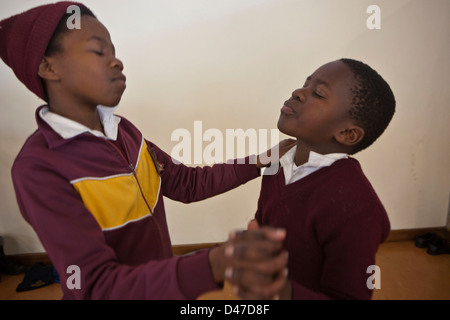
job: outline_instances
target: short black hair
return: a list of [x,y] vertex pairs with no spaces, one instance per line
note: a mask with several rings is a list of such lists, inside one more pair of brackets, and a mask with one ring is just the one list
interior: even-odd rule
[[[57,27],[54,32],[45,52],[44,56],[49,57],[53,56],[58,53],[61,53],[63,50],[61,43],[62,36],[70,30],[67,26],[67,21],[74,13],[66,13],[61,19]],[[98,19],[91,10],[83,6],[80,6],[80,16],[89,16]]]
[[351,119],[355,120],[356,124],[360,126],[364,129],[365,133],[364,138],[356,145],[350,154],[354,154],[368,147],[375,142],[378,138],[384,132],[391,120],[395,112],[396,101],[393,93],[388,83],[372,68],[363,62],[352,59],[344,58],[339,60],[349,67],[354,76],[355,86],[350,89],[353,95],[352,105],[349,111],[349,115]]

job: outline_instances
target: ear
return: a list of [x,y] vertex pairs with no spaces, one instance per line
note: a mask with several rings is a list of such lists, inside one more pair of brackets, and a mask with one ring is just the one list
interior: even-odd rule
[[360,142],[363,138],[365,134],[365,133],[364,129],[360,127],[355,125],[352,125],[339,132],[335,135],[335,139],[340,143],[347,146],[353,146]]
[[55,71],[54,68],[51,58],[44,57],[39,65],[38,74],[43,80],[48,80],[52,81],[59,80],[59,77]]

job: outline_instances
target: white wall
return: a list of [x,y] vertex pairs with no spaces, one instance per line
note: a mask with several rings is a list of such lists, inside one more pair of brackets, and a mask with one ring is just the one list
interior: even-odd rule
[[[372,147],[357,156],[388,211],[393,229],[445,226],[450,188],[450,152],[449,145],[450,93],[448,89],[450,81],[450,2],[446,0],[381,0],[375,1],[353,0],[134,0],[128,1],[86,0],[87,4],[110,31],[119,56],[124,62],[129,84],[118,113],[132,120],[148,138],[170,153],[177,142],[171,140],[171,133],[180,127],[193,131],[194,120],[202,120],[203,129],[216,128],[225,133],[225,129],[275,129],[280,107],[294,89],[300,87],[307,76],[324,63],[343,57],[359,59],[371,65],[390,83],[398,103],[397,112],[388,130]],[[34,110],[40,103],[14,76],[10,69],[0,62],[0,100],[2,115],[0,119],[0,234],[6,239],[6,250],[8,254],[38,252],[43,250],[32,229],[22,220],[16,204],[10,176],[10,168],[25,139],[35,130]],[[237,190],[197,204],[183,205],[167,200],[166,205],[173,244],[225,241],[229,230],[245,227],[255,212],[260,180],[255,180]],[[2,0],[0,4],[0,19],[48,1]],[[367,6],[377,4],[381,9],[381,30],[370,30],[366,28]]]

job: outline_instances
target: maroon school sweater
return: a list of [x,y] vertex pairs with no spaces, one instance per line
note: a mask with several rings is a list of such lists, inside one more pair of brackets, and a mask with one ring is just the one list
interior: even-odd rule
[[367,280],[373,273],[367,271],[368,267],[375,264],[375,257],[379,244],[385,240],[390,230],[389,219],[383,206],[370,183],[363,173],[357,160],[350,158],[336,161],[333,165],[321,169],[292,184],[286,185],[282,168],[277,175],[263,177],[256,218],[260,224],[287,229],[287,237],[284,244],[289,253],[289,276],[293,286],[293,299],[370,299],[373,291],[367,287]]
[[[114,142],[85,133],[70,139],[63,139],[41,119],[37,110],[36,115],[38,130],[28,139],[14,162],[12,175],[18,203],[23,216],[35,230],[60,276],[64,299],[194,299],[203,293],[217,289],[210,269],[207,250],[194,255],[179,257],[173,257],[164,204],[164,197],[186,203],[202,200],[227,191],[259,176],[259,170],[252,164],[218,164],[211,167],[195,168],[174,163],[171,157],[152,143],[144,139],[140,131],[130,122],[121,117],[118,132],[118,141]],[[73,266],[79,267],[79,272],[75,274]]]

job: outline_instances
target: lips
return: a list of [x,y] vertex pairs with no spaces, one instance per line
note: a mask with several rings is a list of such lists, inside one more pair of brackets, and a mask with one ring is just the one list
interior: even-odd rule
[[120,75],[112,79],[112,83],[122,92],[126,89],[127,85],[126,83],[126,79],[125,75],[121,74]]
[[290,100],[286,101],[281,109],[281,112],[287,115],[292,115],[296,113],[292,107],[290,106],[289,101]]
[[113,79],[113,81],[119,81],[126,82],[126,76],[122,74],[121,75]]

